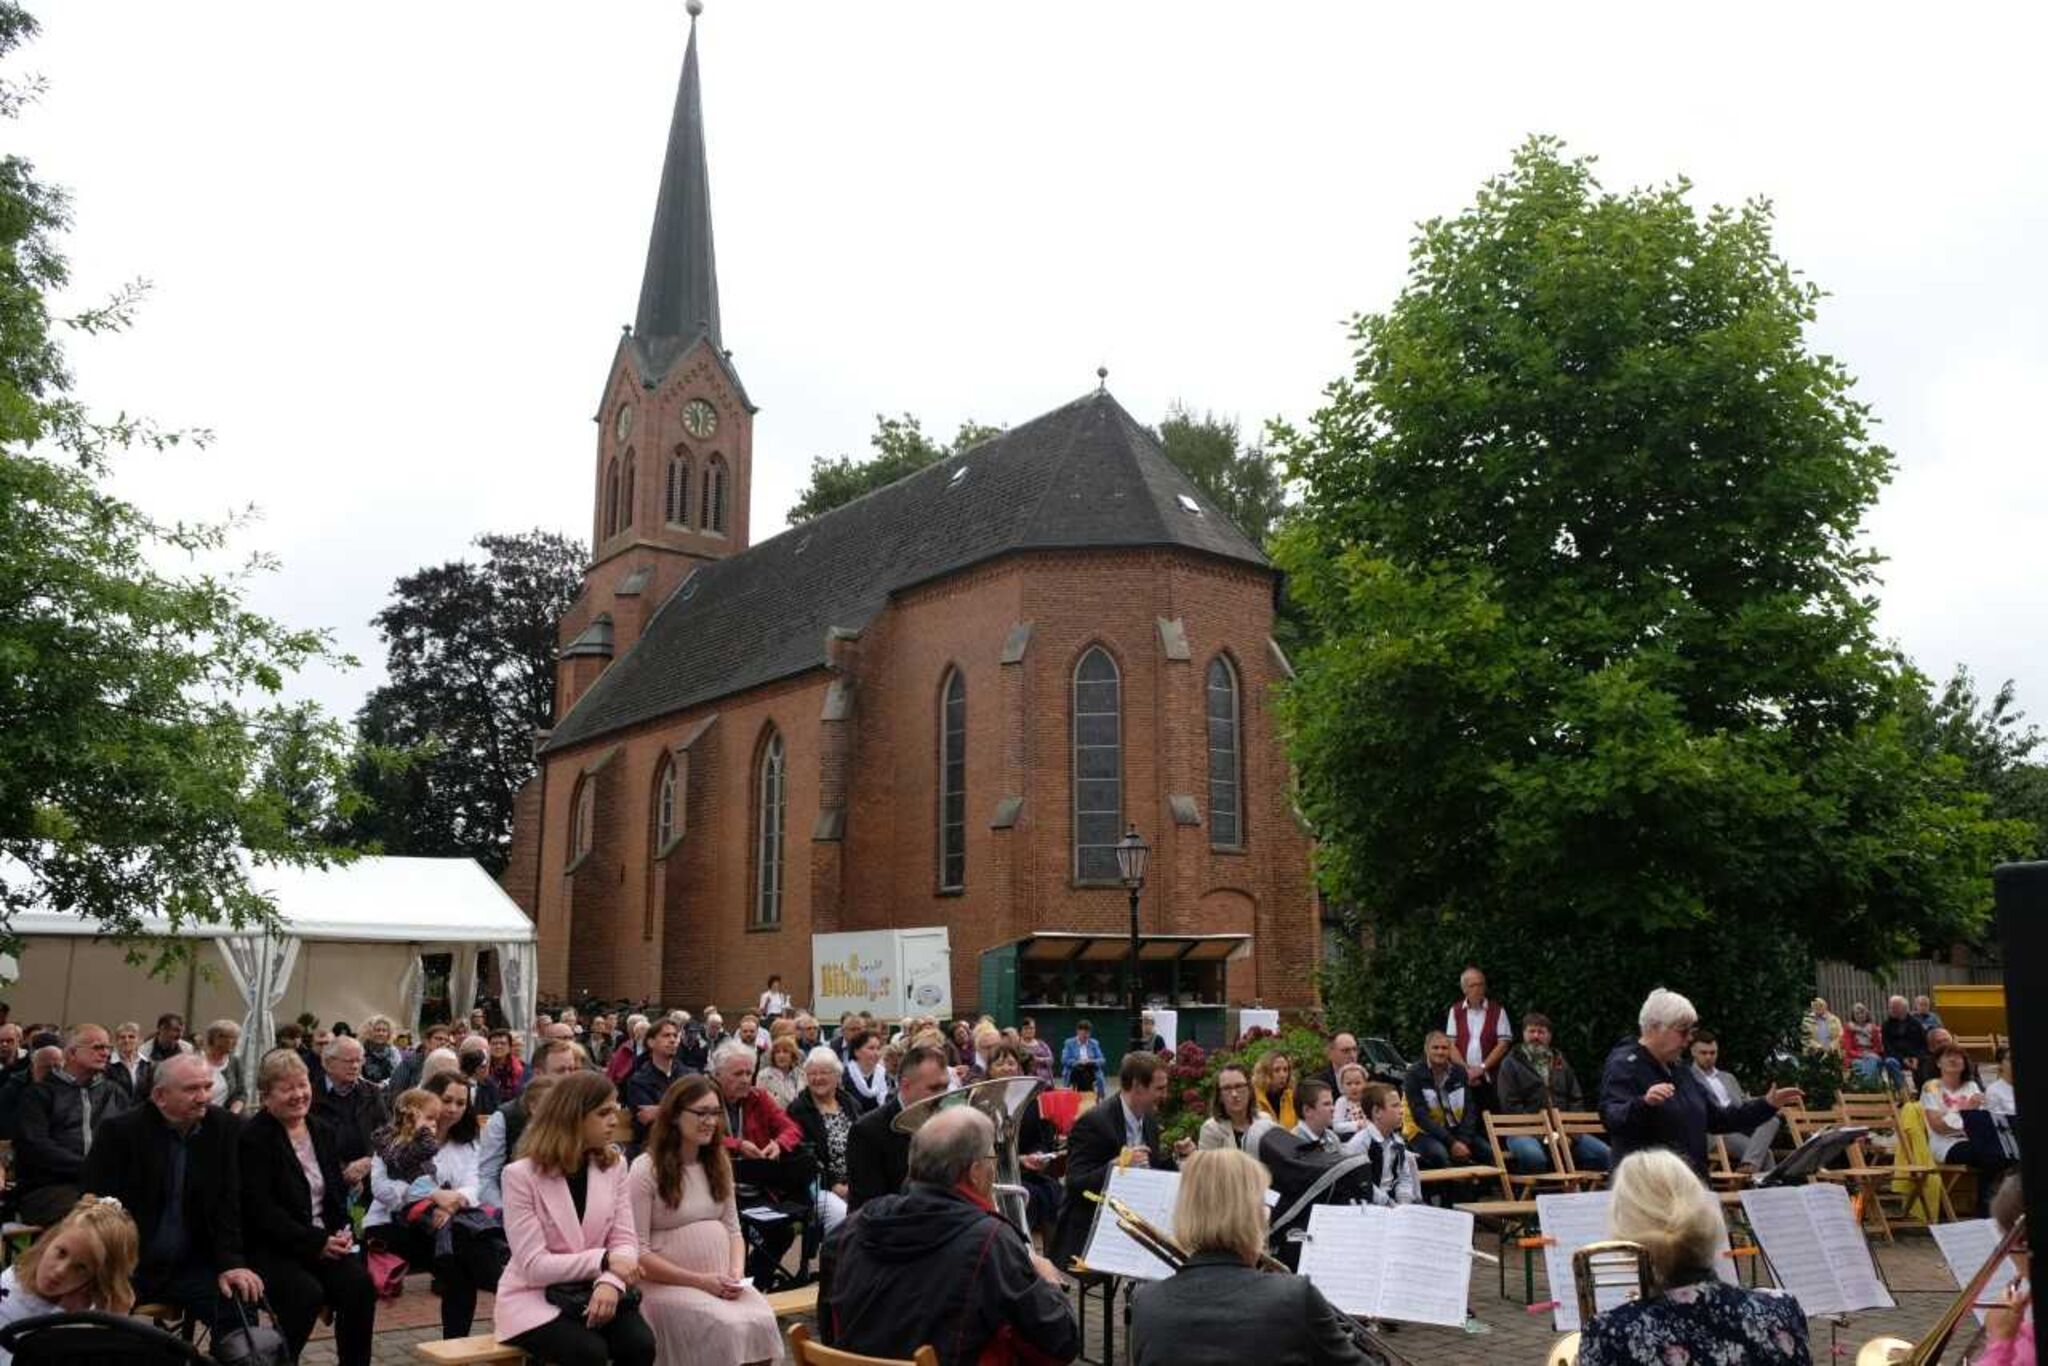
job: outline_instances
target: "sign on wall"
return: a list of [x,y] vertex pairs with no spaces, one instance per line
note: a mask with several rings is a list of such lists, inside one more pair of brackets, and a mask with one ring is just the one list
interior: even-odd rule
[[949,935],[944,927],[918,929],[857,932],[812,936],[813,980],[812,1011],[821,1021],[833,1022],[849,1011],[866,1011],[888,1021],[921,1014],[951,1016]]

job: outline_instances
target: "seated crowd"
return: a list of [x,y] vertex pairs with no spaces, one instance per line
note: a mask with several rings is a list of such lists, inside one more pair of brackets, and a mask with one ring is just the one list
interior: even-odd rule
[[[1144,1048],[1111,1063],[1085,1020],[1057,1047],[1020,1026],[910,1019],[893,1034],[872,1017],[847,1014],[831,1039],[774,984],[729,1034],[719,1013],[537,1018],[531,1045],[476,1014],[460,1028],[435,1024],[409,1049],[388,1019],[314,1032],[290,1025],[245,1078],[236,1024],[216,1021],[192,1044],[172,1014],[146,1039],[138,1025],[77,1025],[54,1045],[0,1023],[0,1124],[14,1145],[14,1214],[44,1230],[0,1285],[0,1323],[47,1309],[166,1305],[218,1326],[228,1299],[267,1299],[295,1355],[326,1316],[340,1366],[369,1362],[379,1297],[397,1293],[407,1269],[432,1271],[444,1337],[470,1335],[481,1293],[495,1294],[494,1336],[550,1362],[723,1365],[777,1360],[783,1352],[769,1300],[800,1235],[799,1277],[820,1266],[819,1334],[844,1350],[897,1357],[930,1343],[949,1365],[996,1355],[1067,1362],[1080,1350],[1074,1310],[1060,1275],[1084,1250],[1110,1173],[1131,1166],[1184,1171],[1176,1224],[1192,1257],[1184,1273],[1140,1292],[1132,1306],[1133,1360],[1200,1364],[1264,1353],[1307,1362],[1364,1360],[1340,1316],[1307,1283],[1252,1274],[1295,1197],[1388,1205],[1452,1198],[1497,1168],[1484,1116],[1569,1114],[1599,1121],[1572,1129],[1567,1158],[1578,1172],[1615,1170],[1615,1225],[1653,1250],[1662,1307],[1603,1317],[1581,1360],[1629,1360],[1657,1315],[1719,1316],[1728,1331],[1775,1342],[1791,1332],[1783,1306],[1747,1302],[1701,1270],[1707,1136],[1722,1134],[1740,1170],[1768,1168],[1789,1088],[1751,1097],[1683,997],[1659,989],[1589,1091],[1535,1011],[1515,1026],[1476,966],[1406,1072],[1362,1062],[1358,1037],[1338,1031],[1307,1076],[1278,1048],[1218,1068],[1198,1132],[1170,1142],[1160,1124],[1171,1058],[1146,1019]],[[2010,1057],[1989,1089],[1941,1025],[1894,996],[1881,1026],[1859,1005],[1844,1023],[1816,999],[1802,1042],[1862,1075],[1925,1079],[1921,1100],[1936,1160],[1972,1161],[1970,1111],[2011,1113]],[[910,1135],[893,1127],[903,1109],[975,1081],[1026,1075],[1096,1095],[1063,1138],[1036,1106],[1023,1115],[1017,1147],[1028,1235],[999,1206],[992,1123],[973,1107],[944,1109]],[[1497,1157],[1509,1172],[1544,1172],[1565,1155],[1518,1131]]]

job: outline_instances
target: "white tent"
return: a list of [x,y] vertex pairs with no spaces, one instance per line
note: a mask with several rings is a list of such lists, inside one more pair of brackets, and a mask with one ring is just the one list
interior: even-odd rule
[[[98,938],[99,925],[75,914],[33,909],[14,916],[10,927],[24,942],[17,962],[0,958],[0,972],[15,1019],[103,1023],[137,1019],[148,1030],[158,1014],[175,1010],[196,1029],[215,1017],[242,1021],[244,1065],[250,1070],[274,1037],[277,1022],[310,1010],[324,1022],[346,1020],[358,1027],[370,1014],[390,1014],[403,1030],[416,1027],[426,984],[425,956],[449,956],[449,999],[465,1010],[477,993],[480,970],[497,978],[501,1003],[512,1029],[530,1033],[535,1009],[536,950],[534,925],[473,859],[366,857],[328,868],[261,867],[251,870],[252,885],[274,898],[279,920],[273,931],[237,933],[223,925],[187,926],[181,937],[212,941],[213,952],[199,951],[192,967],[164,979],[128,962],[124,945]],[[144,917],[147,932],[166,933],[166,921]],[[17,865],[0,868],[0,878],[22,875]]]

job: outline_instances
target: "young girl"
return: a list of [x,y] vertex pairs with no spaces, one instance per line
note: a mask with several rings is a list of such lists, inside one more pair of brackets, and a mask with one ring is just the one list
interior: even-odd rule
[[[0,1277],[0,1326],[44,1314],[94,1309],[124,1314],[133,1307],[134,1297],[130,1279],[140,1257],[136,1225],[117,1200],[87,1195],[58,1222],[49,1228]],[[0,1349],[0,1366],[9,1366],[12,1354]]]
[[1338,1075],[1340,1094],[1337,1100],[1332,1127],[1340,1138],[1348,1139],[1366,1124],[1367,1118],[1363,1104],[1363,1097],[1370,1079],[1362,1065],[1352,1062],[1346,1065]]
[[440,1106],[439,1097],[425,1089],[415,1088],[404,1092],[394,1101],[393,1121],[374,1136],[375,1154],[383,1160],[387,1176],[408,1183],[407,1199],[427,1200],[438,1188],[433,1164],[439,1147],[436,1137],[436,1122]]

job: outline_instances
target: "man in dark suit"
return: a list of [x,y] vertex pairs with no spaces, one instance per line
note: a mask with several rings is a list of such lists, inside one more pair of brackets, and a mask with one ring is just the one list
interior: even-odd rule
[[1183,1139],[1170,1152],[1162,1145],[1157,1106],[1164,1100],[1170,1080],[1169,1069],[1156,1053],[1139,1052],[1126,1055],[1120,1069],[1118,1095],[1092,1106],[1074,1125],[1069,1136],[1065,1202],[1053,1241],[1055,1265],[1064,1268],[1084,1250],[1097,1207],[1084,1192],[1105,1190],[1110,1173],[1128,1150],[1128,1165],[1173,1171],[1177,1158],[1193,1150],[1193,1142]]
[[212,1071],[198,1054],[172,1054],[154,1065],[150,1100],[109,1120],[97,1131],[81,1181],[85,1192],[117,1198],[136,1221],[141,1251],[133,1282],[138,1302],[174,1302],[210,1324],[221,1296],[253,1301],[264,1294],[263,1282],[246,1261],[242,1233],[243,1195],[239,1162],[239,1119],[208,1103],[213,1083]]
[[848,1214],[859,1209],[868,1199],[901,1192],[908,1169],[910,1136],[893,1131],[893,1122],[903,1108],[947,1090],[948,1067],[943,1053],[930,1047],[915,1046],[907,1050],[898,1068],[898,1093],[854,1124],[848,1138]]

